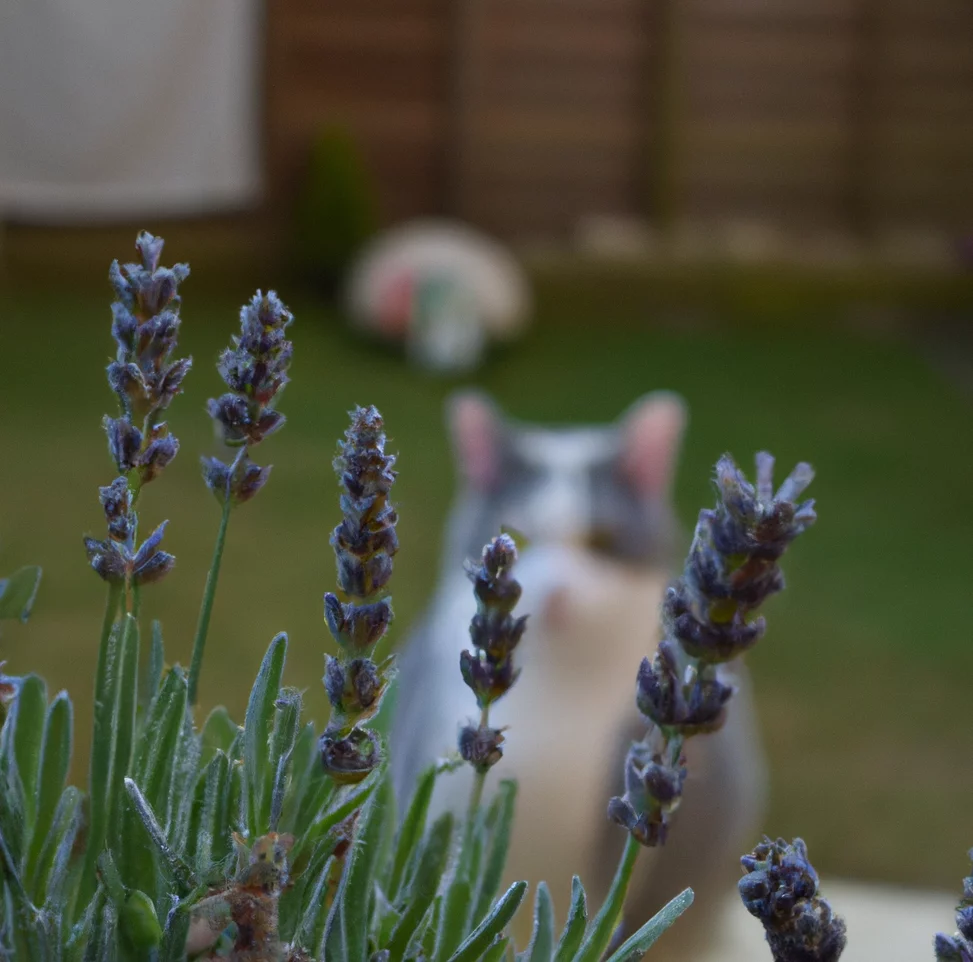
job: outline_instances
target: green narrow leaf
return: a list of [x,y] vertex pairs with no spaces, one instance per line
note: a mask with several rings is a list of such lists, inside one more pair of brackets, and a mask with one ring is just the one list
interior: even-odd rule
[[273,774],[269,774],[268,743],[286,655],[287,635],[282,633],[273,639],[263,660],[251,692],[246,712],[244,730],[244,772],[246,781],[247,827],[249,839],[254,839],[266,833],[269,828],[268,822],[260,817],[264,807],[264,796],[267,792]]
[[86,962],[116,962],[117,956],[117,942],[116,938],[117,922],[117,914],[113,904],[108,898],[103,887],[101,888],[102,896],[94,920],[91,937],[84,957]]
[[186,857],[194,863],[198,875],[204,876],[213,866],[215,860],[213,856],[214,840],[220,833],[230,834],[227,809],[230,762],[224,753],[218,752],[204,769],[197,781],[187,834]]
[[572,888],[571,905],[568,918],[558,944],[554,957],[554,962],[569,962],[574,956],[582,941],[587,921],[586,893],[579,877],[575,875],[572,879]]
[[28,566],[20,569],[8,578],[0,580],[0,619],[27,621],[34,603],[41,579],[41,568],[36,566]]
[[205,720],[201,734],[202,756],[201,762],[205,766],[217,752],[221,751],[230,756],[230,749],[235,739],[241,731],[240,727],[233,721],[225,707],[219,706],[212,710]]
[[342,822],[366,803],[378,785],[383,773],[377,769],[346,794],[340,797],[340,801],[313,821],[298,840],[294,854],[294,862],[303,850],[319,841],[333,828]]
[[126,791],[134,804],[141,823],[149,840],[161,857],[177,887],[177,894],[184,895],[193,889],[195,880],[190,869],[170,847],[167,842],[163,831],[153,811],[133,780],[125,777],[124,783]]
[[75,786],[67,786],[60,797],[51,823],[46,833],[36,862],[35,873],[30,883],[32,896],[36,904],[56,903],[61,895],[70,869],[75,841],[83,823],[83,813],[81,807],[82,794]]
[[420,775],[408,809],[398,834],[393,862],[392,872],[388,884],[388,897],[391,902],[396,903],[406,867],[425,830],[427,816],[436,780],[438,769],[434,764]]
[[61,691],[48,708],[44,726],[39,775],[37,783],[35,820],[28,858],[26,876],[28,886],[32,888],[36,877],[38,860],[47,840],[62,794],[70,763],[72,749],[73,715],[72,703],[67,693]]
[[299,732],[292,754],[290,768],[291,775],[285,797],[279,831],[297,834],[295,830],[296,826],[306,826],[320,810],[323,804],[312,811],[305,811],[306,806],[313,804],[313,796],[321,783],[333,784],[323,771],[319,763],[316,750],[317,737],[313,723],[307,722]]
[[132,773],[143,794],[155,811],[164,811],[167,801],[177,754],[177,747],[187,710],[188,688],[186,679],[179,668],[174,668],[167,674],[151,712],[139,743],[137,756]]
[[477,894],[474,912],[472,918],[474,924],[484,917],[496,897],[501,883],[511,836],[517,788],[516,781],[504,780],[500,784],[497,796],[492,803],[488,819],[492,824],[483,872]]
[[372,915],[370,938],[375,945],[380,946],[387,945],[396,926],[402,917],[400,912],[391,904],[380,886],[376,884],[375,891],[375,909]]
[[432,906],[419,938],[419,943],[423,958],[429,960],[434,958],[436,941],[440,926],[440,921],[443,905],[443,895],[437,895],[433,902]]
[[10,750],[0,755],[0,839],[4,844],[10,864],[19,873],[22,862],[26,830],[24,808],[24,794],[11,745]]
[[635,863],[641,847],[630,833],[626,838],[626,844],[610,889],[600,910],[589,926],[581,946],[575,958],[575,962],[598,962],[608,947],[620,920],[625,898]]
[[346,857],[346,866],[342,879],[343,894],[334,901],[340,910],[344,949],[349,960],[366,959],[368,955],[367,944],[370,896],[375,872],[384,819],[387,809],[385,793],[379,789],[372,794],[362,811],[353,844]]
[[127,897],[124,885],[110,852],[106,850],[102,852],[97,861],[99,876],[105,886],[108,897],[114,904],[117,912],[124,904]]
[[617,949],[607,962],[638,962],[659,937],[692,905],[694,898],[693,890],[688,888],[674,898]]
[[270,831],[277,831],[282,812],[291,755],[298,737],[302,699],[300,691],[294,688],[282,688],[276,701],[268,769],[269,784],[265,786],[260,822],[268,824]]
[[[121,597],[121,586],[112,585],[109,589],[96,672],[94,711],[89,777],[89,822],[84,867],[76,904],[78,911],[86,906],[95,892],[97,882],[95,870],[97,857],[103,849],[114,800],[109,791],[115,748],[115,717],[117,705],[121,647],[121,632],[113,623]],[[101,924],[99,913],[95,913],[92,923],[93,928]]]
[[542,881],[538,884],[535,899],[533,934],[526,953],[526,962],[552,962],[554,950],[554,919],[553,906],[547,883]]
[[154,620],[151,625],[151,636],[148,660],[143,678],[139,701],[140,716],[144,719],[153,701],[158,694],[164,669],[164,648],[161,624],[158,620]]
[[435,961],[442,962],[450,958],[467,934],[467,926],[472,898],[472,890],[468,880],[458,877],[453,879],[447,891],[442,910],[435,952]]
[[438,891],[449,853],[453,830],[453,816],[447,811],[433,825],[423,849],[415,876],[403,901],[403,911],[399,923],[395,926],[387,947],[390,952],[390,962],[397,962],[404,957],[407,949],[421,922]]
[[495,942],[486,949],[481,957],[482,962],[500,962],[504,957],[511,945],[509,938],[505,938]]
[[319,958],[323,947],[325,929],[328,913],[325,909],[325,901],[328,891],[328,884],[335,862],[334,856],[329,856],[324,862],[317,874],[313,876],[314,881],[307,899],[303,914],[294,936],[294,944],[303,948],[314,958]]
[[37,805],[37,783],[40,764],[47,707],[47,694],[45,681],[36,674],[28,674],[20,683],[10,716],[13,723],[13,743],[17,769],[23,791],[25,824],[25,830],[28,838],[33,830]]
[[132,771],[136,717],[138,679],[139,637],[138,625],[133,615],[127,614],[123,617],[117,708],[114,718],[115,749],[109,788],[112,798],[117,799],[112,808],[108,829],[108,840],[114,840],[120,834],[123,817],[123,781]]
[[6,893],[11,900],[14,917],[13,932],[15,939],[15,958],[35,959],[42,950],[38,936],[41,919],[40,913],[31,901],[22,883],[18,867],[11,851],[8,846],[8,839],[0,832],[0,865],[3,869],[0,873],[7,882]]
[[527,889],[527,882],[521,881],[513,884],[491,910],[480,924],[464,941],[450,958],[450,962],[473,962],[480,958],[496,937],[513,918],[523,899]]

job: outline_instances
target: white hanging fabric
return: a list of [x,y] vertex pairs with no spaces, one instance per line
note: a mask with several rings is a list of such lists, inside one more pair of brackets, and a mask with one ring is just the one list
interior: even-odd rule
[[37,222],[103,221],[145,215],[176,215],[239,207],[254,199],[259,185],[259,113],[258,0],[0,0],[0,217]]

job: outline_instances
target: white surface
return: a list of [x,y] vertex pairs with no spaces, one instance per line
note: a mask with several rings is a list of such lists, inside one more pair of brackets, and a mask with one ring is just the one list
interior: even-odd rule
[[27,220],[61,222],[161,213],[176,214],[240,205],[255,197],[258,184],[257,65],[258,0],[3,0],[0,33],[0,214]]
[[[846,920],[848,928],[848,946],[840,962],[921,962],[933,960],[932,941],[937,931],[953,934],[955,930],[954,913],[958,894],[917,891],[823,879],[822,892],[829,900],[834,910]],[[731,896],[727,900],[724,931],[726,935],[725,945],[692,962],[770,962],[771,957],[759,922],[748,914],[737,897]],[[688,923],[692,909],[676,924]]]

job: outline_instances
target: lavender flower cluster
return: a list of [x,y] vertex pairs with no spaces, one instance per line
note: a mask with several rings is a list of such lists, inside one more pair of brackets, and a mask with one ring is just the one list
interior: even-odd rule
[[139,586],[162,579],[174,565],[175,557],[159,549],[166,523],[160,524],[140,546],[136,544],[137,528],[136,502],[142,486],[155,479],[174,458],[180,446],[161,417],[177,394],[192,363],[191,358],[172,359],[180,327],[178,286],[190,273],[185,263],[169,268],[159,266],[164,241],[146,232],[140,232],[135,244],[142,263],[112,264],[108,277],[118,297],[112,306],[112,333],[117,345],[116,358],[107,367],[107,379],[119,402],[120,415],[103,419],[110,453],[120,474],[110,485],[100,488],[100,498],[108,527],[107,539],[84,538],[85,549],[92,568],[109,584]]
[[834,914],[829,903],[818,894],[818,875],[809,861],[805,843],[799,837],[789,844],[783,839],[772,840],[766,837],[749,855],[742,857],[741,863],[747,874],[739,882],[740,895],[747,910],[762,922],[775,962],[836,962],[846,946],[846,929],[844,921]]
[[331,719],[318,744],[325,770],[339,782],[360,781],[382,761],[380,736],[363,726],[378,710],[393,674],[391,657],[378,666],[371,657],[392,619],[391,601],[383,595],[393,570],[393,558],[399,547],[396,531],[397,513],[388,498],[396,476],[394,455],[386,454],[383,418],[375,407],[356,407],[334,463],[343,491],[340,501],[343,518],[330,536],[337,560],[339,589],[353,600],[345,603],[330,591],[324,598],[325,620],[339,648],[339,657],[326,656],[324,683],[332,708]]
[[[951,937],[941,933],[936,935],[934,945],[937,962],[973,962],[973,874],[963,880],[963,896],[956,912],[956,921],[958,932]],[[973,859],[973,849],[968,855]]]
[[813,501],[795,502],[814,477],[809,464],[799,464],[775,493],[773,485],[773,458],[765,452],[757,455],[757,485],[751,485],[729,456],[722,457],[716,467],[717,507],[701,510],[683,575],[667,592],[663,604],[664,636],[653,659],[644,659],[638,671],[636,704],[650,725],[646,737],[631,747],[625,765],[625,795],[609,801],[609,818],[626,828],[644,846],[664,845],[672,815],[679,806],[686,777],[683,739],[721,728],[734,688],[720,676],[719,667],[752,647],[765,631],[764,618],[753,618],[753,612],[785,583],[778,562],[789,544],[815,521]]
[[513,577],[512,570],[517,560],[517,549],[514,540],[508,534],[501,534],[484,547],[479,564],[469,562],[466,573],[473,583],[478,608],[469,626],[473,651],[464,649],[459,660],[463,680],[475,695],[481,711],[480,725],[467,724],[460,731],[458,746],[461,756],[479,771],[484,772],[502,758],[503,730],[488,726],[488,711],[491,704],[506,694],[516,681],[519,674],[513,663],[513,653],[525,632],[527,616],[514,617],[513,611],[522,593],[521,584]]
[[233,345],[223,351],[218,363],[218,371],[230,390],[207,404],[208,412],[219,427],[222,440],[227,446],[241,449],[230,465],[215,457],[202,457],[203,475],[207,485],[221,502],[242,503],[252,498],[267,482],[272,467],[257,466],[249,459],[249,449],[282,427],[286,418],[274,408],[274,402],[288,381],[287,371],[293,357],[293,343],[285,337],[285,330],[293,321],[292,315],[272,290],[266,294],[258,291],[240,311],[240,334],[233,337]]

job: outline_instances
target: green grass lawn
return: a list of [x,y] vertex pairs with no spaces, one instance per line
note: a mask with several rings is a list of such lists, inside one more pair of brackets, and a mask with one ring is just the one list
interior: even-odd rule
[[[615,314],[609,298],[597,312],[559,311],[548,297],[527,340],[494,360],[476,381],[521,418],[570,421],[612,419],[640,393],[660,386],[683,392],[693,411],[677,490],[680,513],[689,529],[698,506],[712,502],[707,475],[725,449],[749,464],[756,449],[769,448],[785,472],[799,458],[814,462],[820,521],[786,559],[790,590],[767,605],[771,631],[752,656],[773,776],[773,808],[765,828],[773,834],[803,834],[822,872],[955,887],[973,839],[973,732],[969,712],[973,657],[969,612],[973,579],[973,438],[969,403],[923,362],[910,342],[842,332],[831,323],[691,330]],[[337,518],[336,487],[329,462],[350,405],[371,402],[381,407],[400,460],[401,561],[395,574],[396,636],[401,637],[433,588],[443,521],[454,483],[441,421],[441,401],[454,384],[420,378],[391,354],[371,352],[314,303],[296,300],[294,381],[281,399],[290,424],[258,451],[276,466],[267,490],[233,517],[201,690],[205,707],[222,700],[239,718],[261,654],[274,632],[287,629],[292,640],[288,682],[305,688],[312,716],[327,717],[320,677],[327,640],[320,595],[333,585],[333,558],[326,539]],[[33,561],[44,565],[45,578],[32,623],[5,629],[0,651],[12,672],[36,670],[74,695],[78,726],[76,778],[83,775],[103,588],[85,561],[80,535],[103,529],[96,489],[114,477],[99,422],[114,403],[101,374],[110,352],[108,284],[76,294],[53,284],[7,295],[0,318],[3,390],[0,396],[0,571]],[[170,518],[165,546],[179,557],[175,573],[143,596],[146,614],[163,617],[169,657],[188,663],[198,601],[220,512],[199,478],[197,455],[216,450],[203,402],[221,389],[211,361],[236,324],[236,308],[252,291],[235,282],[210,295],[193,278],[185,285],[183,348],[197,363],[169,419],[183,446],[179,458],[142,498],[144,525]]]

